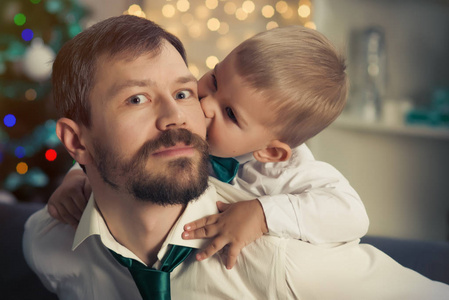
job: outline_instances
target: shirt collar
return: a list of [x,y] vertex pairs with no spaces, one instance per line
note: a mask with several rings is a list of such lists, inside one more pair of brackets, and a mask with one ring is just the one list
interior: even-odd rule
[[241,164],[243,164],[249,161],[254,160],[256,159],[254,157],[251,151],[250,153],[247,153],[233,158],[235,159]]
[[[217,194],[214,186],[210,184],[207,190],[197,199],[190,202],[178,220],[174,225],[168,235],[158,254],[159,261],[164,256],[168,246],[172,244],[190,247],[199,249],[205,247],[208,241],[207,239],[183,240],[181,236],[185,224],[208,215],[219,213],[216,206]],[[81,218],[73,240],[72,250],[74,250],[80,245],[89,237],[95,235],[99,236],[104,246],[125,257],[135,259],[143,263],[134,253],[116,241],[110,232],[95,202],[93,194],[92,194]]]

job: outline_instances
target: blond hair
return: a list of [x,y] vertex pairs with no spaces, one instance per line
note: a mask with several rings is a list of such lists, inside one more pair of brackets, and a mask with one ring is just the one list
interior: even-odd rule
[[262,92],[268,102],[268,107],[276,113],[271,126],[282,141],[293,147],[298,146],[321,131],[336,119],[343,109],[346,102],[349,81],[345,72],[345,60],[336,50],[330,41],[323,35],[317,31],[300,26],[288,26],[263,32],[245,41],[235,49],[237,71],[250,86]]

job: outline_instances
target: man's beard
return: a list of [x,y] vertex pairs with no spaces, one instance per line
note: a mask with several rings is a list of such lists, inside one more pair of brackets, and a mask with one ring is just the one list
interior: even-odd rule
[[[122,187],[129,193],[139,200],[151,202],[162,206],[180,204],[186,204],[190,201],[197,198],[204,192],[208,185],[208,145],[201,137],[185,129],[165,130],[159,137],[153,140],[146,142],[132,158],[128,162],[121,159],[111,151],[99,143],[94,143],[95,157],[98,170],[103,180],[112,187],[118,190]],[[181,157],[170,161],[166,166],[167,171],[162,174],[154,174],[146,169],[147,161],[154,151],[164,147],[172,147],[177,143],[183,143],[188,146],[192,146],[201,154],[198,162],[195,158]]]

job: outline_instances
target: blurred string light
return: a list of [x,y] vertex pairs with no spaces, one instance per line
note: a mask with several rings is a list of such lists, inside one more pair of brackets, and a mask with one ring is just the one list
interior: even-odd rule
[[48,176],[40,169],[36,167],[28,171],[28,166],[25,162],[21,162],[16,165],[16,172],[9,174],[5,180],[4,183],[5,188],[10,191],[15,191],[21,186],[26,184],[35,187],[43,187],[47,185],[49,181]]
[[33,39],[34,33],[31,29],[27,28],[28,29],[24,29],[21,34],[23,40],[26,41],[31,41]]
[[57,152],[53,149],[48,149],[45,153],[45,158],[49,161],[54,161],[57,157]]
[[25,24],[26,22],[26,17],[23,13],[19,13],[14,16],[14,22],[17,26],[21,26]]
[[[15,156],[19,158],[25,157],[30,157],[40,151],[44,148],[54,148],[60,144],[60,142],[55,132],[56,128],[56,120],[48,120],[43,124],[37,126],[32,133],[20,139],[14,140],[9,138],[8,134],[5,132],[0,130],[0,139],[8,142],[0,148],[3,152],[10,153]],[[4,122],[7,127],[12,127],[15,123],[15,116],[13,122],[11,118],[5,121],[6,117],[5,116]],[[9,116],[14,116],[12,115],[6,115]]]
[[21,162],[17,164],[16,169],[17,173],[22,174],[22,175],[28,172],[28,166],[25,162]]
[[[186,47],[191,71],[197,78],[212,68],[236,46],[245,39],[260,31],[273,29],[280,26],[301,25],[316,29],[312,19],[313,8],[311,0],[188,0],[143,0],[142,6],[147,17],[159,24],[179,37]],[[129,8],[137,6],[133,4]]]
[[8,127],[13,127],[16,123],[16,118],[15,116],[11,114],[7,114],[4,118],[3,121],[5,126]]

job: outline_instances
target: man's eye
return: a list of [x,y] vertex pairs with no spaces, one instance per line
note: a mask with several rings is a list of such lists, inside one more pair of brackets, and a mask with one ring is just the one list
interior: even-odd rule
[[139,94],[140,95],[135,95],[129,98],[128,101],[131,104],[140,104],[144,103],[148,101],[148,99],[145,95]]
[[212,80],[213,86],[214,84],[214,86],[216,90],[218,86],[217,83],[216,76],[213,74],[211,74]]
[[176,100],[181,99],[185,99],[190,98],[192,94],[191,92],[187,90],[182,90],[184,91],[177,92],[175,96],[175,98]]
[[235,123],[237,123],[237,120],[234,114],[232,109],[230,107],[226,107],[226,113],[229,118]]

